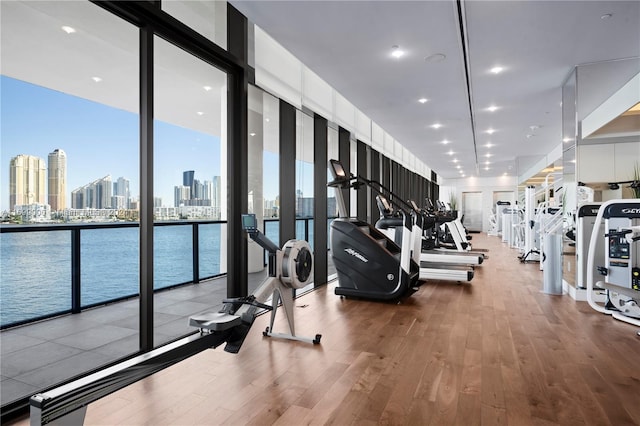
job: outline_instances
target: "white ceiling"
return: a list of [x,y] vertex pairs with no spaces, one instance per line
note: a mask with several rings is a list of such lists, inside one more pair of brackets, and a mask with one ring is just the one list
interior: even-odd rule
[[[475,121],[472,125],[468,98],[457,5],[455,1],[256,1],[231,0],[232,4],[402,144],[444,178],[455,178],[461,176],[452,159],[458,159],[466,175],[492,176],[521,173],[561,143],[561,85],[575,65],[640,56],[640,1],[460,1],[468,52],[472,105]],[[394,44],[407,52],[404,57],[395,60],[390,55]],[[424,58],[436,53],[446,54],[444,62],[430,62]],[[496,65],[505,70],[497,75],[488,71]],[[494,113],[485,109],[491,105],[500,106]],[[424,104],[417,102],[422,96],[430,100]],[[440,129],[430,128],[435,123],[443,124]],[[492,136],[485,132],[490,128],[496,129]]]
[[[452,161],[455,157],[468,177],[478,170],[481,177],[520,173],[561,143],[561,84],[574,66],[579,64],[640,56],[640,1],[498,1],[462,1],[464,15],[475,123],[472,129],[456,1],[235,1],[230,2],[264,30],[437,173],[447,179],[460,176]],[[2,2],[2,74],[137,113],[137,33],[134,27],[87,2]],[[225,91],[224,75],[166,43],[158,42],[156,118],[209,133],[220,134],[220,93]],[[389,57],[393,44],[408,52],[401,60]],[[61,25],[71,25],[79,31],[70,38],[59,29]],[[436,53],[446,54],[444,62],[429,62],[424,58]],[[506,69],[497,76],[487,71],[498,64]],[[203,82],[215,88],[209,94],[202,91]],[[90,79],[97,74],[104,79],[98,86]],[[491,104],[501,107],[492,113],[485,110]],[[484,132],[490,127],[497,131],[491,136]],[[423,105],[417,101],[423,96],[430,100]],[[430,128],[433,123],[442,123],[441,129]],[[204,116],[195,115],[195,111],[206,111]],[[600,19],[605,14],[613,15],[608,19]],[[489,141],[496,146],[486,148]]]

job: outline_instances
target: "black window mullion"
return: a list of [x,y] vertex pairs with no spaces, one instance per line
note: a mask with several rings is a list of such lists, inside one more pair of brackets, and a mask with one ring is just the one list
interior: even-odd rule
[[139,340],[140,351],[145,352],[153,350],[153,315],[154,311],[153,300],[154,268],[153,249],[154,245],[153,190],[153,145],[154,88],[153,71],[154,53],[153,32],[149,27],[142,27],[140,31],[140,153],[140,227],[139,290],[140,294],[139,307],[139,325],[140,329]]
[[281,244],[296,237],[295,229],[296,223],[295,224],[296,178],[295,170],[296,160],[296,111],[293,106],[282,100],[279,101],[280,120],[279,137],[279,149],[280,153],[279,164],[280,169],[279,186],[280,215],[279,234]]
[[314,287],[327,283],[327,266],[328,262],[327,257],[328,236],[327,231],[328,214],[327,213],[327,165],[328,161],[327,154],[327,141],[328,135],[327,120],[316,114],[314,117],[314,249]]

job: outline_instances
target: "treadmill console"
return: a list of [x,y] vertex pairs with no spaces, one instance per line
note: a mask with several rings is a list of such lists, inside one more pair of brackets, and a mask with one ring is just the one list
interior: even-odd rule
[[329,161],[330,167],[330,169],[333,176],[334,180],[342,180],[346,178],[346,173],[342,165],[338,160],[333,160],[333,159]]

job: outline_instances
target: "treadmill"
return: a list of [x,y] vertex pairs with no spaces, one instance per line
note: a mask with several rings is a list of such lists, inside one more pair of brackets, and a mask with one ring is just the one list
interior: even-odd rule
[[[462,257],[456,252],[456,260],[462,263],[446,262],[447,253],[432,254],[428,253],[423,258],[421,249],[424,217],[418,209],[414,209],[412,205],[394,197],[401,216],[410,216],[412,220],[412,228],[409,236],[410,241],[411,258],[420,266],[419,272],[420,280],[472,281],[474,274],[474,269],[471,265],[474,261],[479,264],[483,261],[477,256]],[[389,237],[393,232],[396,243],[401,243],[400,238],[405,238],[406,233],[400,236],[397,230],[403,225],[400,218],[394,211],[389,201],[384,194],[378,193],[376,200],[382,217],[376,224],[376,228],[386,231]],[[380,185],[381,192],[387,192],[392,198],[394,194],[384,186]]]
[[[485,259],[484,255],[480,253],[459,251],[455,251],[436,249],[423,250],[423,248],[420,252],[420,261],[462,265],[481,265]],[[408,200],[411,206],[422,221],[420,237],[416,236],[419,242],[416,249],[420,249],[422,245],[422,237],[425,228],[431,228],[435,223],[435,219],[424,215],[421,210],[413,200]]]

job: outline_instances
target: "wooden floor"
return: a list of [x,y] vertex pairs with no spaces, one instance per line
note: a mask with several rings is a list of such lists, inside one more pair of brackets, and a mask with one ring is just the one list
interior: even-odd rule
[[417,293],[400,305],[341,299],[333,294],[333,285],[297,299],[296,322],[298,335],[323,334],[321,345],[277,341],[260,336],[268,321],[267,315],[258,318],[238,356],[219,350],[206,351],[90,405],[85,424],[213,425],[394,424],[438,425],[640,425],[640,341],[636,328],[591,310],[584,302],[576,302],[569,297],[541,294],[542,275],[537,264],[520,264],[515,251],[504,246],[497,237],[474,234],[474,246],[489,249],[489,258],[477,271],[472,283],[431,282],[423,285]]

